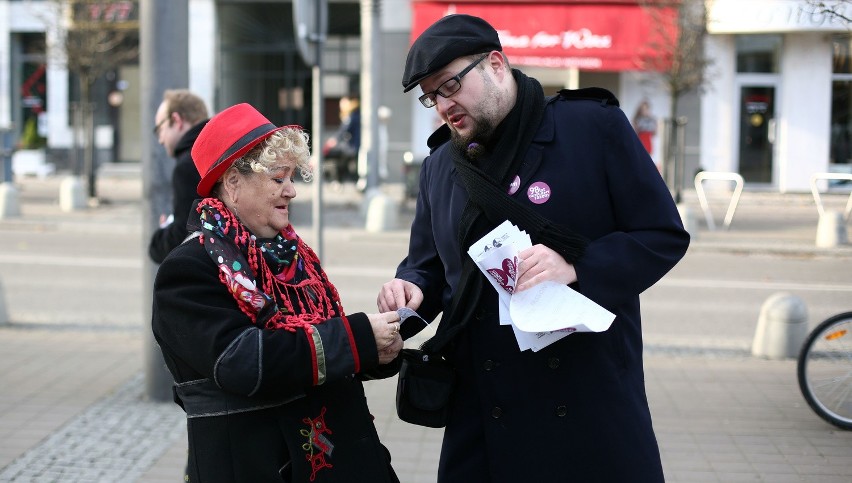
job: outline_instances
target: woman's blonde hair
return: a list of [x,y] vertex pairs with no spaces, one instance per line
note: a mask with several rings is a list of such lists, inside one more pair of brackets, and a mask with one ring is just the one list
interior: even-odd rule
[[312,180],[313,173],[310,160],[309,135],[299,127],[285,127],[275,132],[257,146],[233,163],[233,167],[241,173],[246,174],[250,172],[267,173],[277,165],[282,158],[296,160],[296,165],[304,181],[308,182]]

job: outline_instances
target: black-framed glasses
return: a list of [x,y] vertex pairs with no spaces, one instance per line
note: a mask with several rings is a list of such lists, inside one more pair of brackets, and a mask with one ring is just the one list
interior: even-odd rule
[[169,117],[166,117],[158,123],[157,123],[153,129],[153,132],[154,136],[158,136],[159,132],[159,130],[163,124],[167,121],[168,121]]
[[437,94],[447,99],[458,92],[461,87],[461,79],[478,64],[490,55],[489,53],[482,56],[470,64],[456,75],[442,83],[436,90],[422,95],[418,98],[422,105],[429,109],[437,104],[436,99]]

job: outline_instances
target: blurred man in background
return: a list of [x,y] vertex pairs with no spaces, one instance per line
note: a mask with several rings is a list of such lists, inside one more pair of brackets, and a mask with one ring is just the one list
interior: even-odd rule
[[175,158],[176,162],[172,176],[172,187],[173,209],[172,214],[162,214],[160,218],[160,228],[153,233],[148,250],[150,258],[157,263],[161,263],[168,253],[182,242],[187,235],[186,222],[194,200],[199,197],[196,191],[200,177],[191,156],[191,148],[208,119],[208,111],[203,99],[185,89],[177,89],[164,91],[163,99],[156,112],[154,134],[169,156]]

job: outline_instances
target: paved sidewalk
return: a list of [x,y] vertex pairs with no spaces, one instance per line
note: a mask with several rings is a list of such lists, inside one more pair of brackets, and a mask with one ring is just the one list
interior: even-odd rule
[[[61,213],[57,204],[58,178],[22,180],[18,185],[23,216],[0,221],[0,303],[11,319],[0,331],[0,482],[181,482],[186,446],[183,414],[175,404],[145,401],[143,373],[144,339],[148,329],[141,316],[141,183],[131,175],[102,178],[98,190],[107,203],[77,213]],[[755,358],[740,346],[720,347],[683,339],[673,343],[649,333],[645,361],[648,394],[668,482],[852,482],[852,432],[842,432],[820,421],[803,401],[797,386],[794,360],[772,361]],[[814,245],[818,215],[810,194],[745,193],[729,230],[707,231],[694,192],[685,192],[684,201],[700,224],[691,252],[752,253],[852,263],[852,246],[818,249]],[[402,202],[399,227],[379,233],[365,232],[361,196],[349,185],[325,192],[325,266],[340,290],[347,311],[370,310],[378,286],[390,276],[405,250],[412,203]],[[368,398],[382,439],[392,452],[394,465],[404,483],[434,482],[442,431],[405,424],[397,419],[393,406],[394,380],[367,383]],[[309,214],[310,186],[301,186],[293,222],[310,244]],[[827,207],[842,210],[849,192],[826,196]],[[712,199],[719,226],[727,200]],[[401,199],[400,186],[385,187],[389,197]],[[38,270],[51,274],[50,279],[36,278]],[[408,344],[414,346],[429,334],[422,334]]]

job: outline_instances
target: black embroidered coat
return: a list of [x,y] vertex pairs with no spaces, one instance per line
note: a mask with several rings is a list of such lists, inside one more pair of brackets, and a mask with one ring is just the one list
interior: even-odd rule
[[191,239],[173,250],[159,268],[154,285],[153,332],[176,383],[176,401],[187,411],[189,440],[188,482],[351,482],[355,481],[398,482],[390,466],[390,455],[379,440],[367,405],[360,377],[381,371],[375,340],[366,314],[358,313],[334,318],[313,327],[320,337],[308,336],[304,330],[259,330],[239,308],[229,291],[219,280],[218,270],[197,239]]
[[[520,352],[510,326],[499,325],[497,295],[487,282],[482,282],[488,292],[478,308],[477,317],[459,337],[451,353],[460,377],[444,436],[438,482],[450,482],[663,482],[663,474],[644,386],[639,295],[672,268],[685,253],[689,241],[669,191],[620,108],[595,101],[557,99],[549,104],[519,173],[520,186],[513,196],[544,216],[592,240],[576,267],[579,282],[571,286],[616,315],[611,327],[603,333],[575,333],[538,352]],[[459,217],[469,196],[456,176],[447,143],[437,148],[422,166],[419,195],[408,255],[398,268],[397,276],[421,286],[427,299],[418,311],[428,319],[448,307],[460,275],[461,257],[468,249],[457,244]]]

